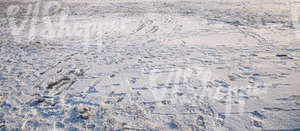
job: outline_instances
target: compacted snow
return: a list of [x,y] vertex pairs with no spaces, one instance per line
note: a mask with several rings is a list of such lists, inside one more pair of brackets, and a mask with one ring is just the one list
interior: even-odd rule
[[0,130],[141,130],[204,130],[221,131],[234,130],[238,131],[251,130],[300,130],[300,33],[300,1],[286,0],[193,0],[186,1],[140,0],[107,0],[103,1],[91,0],[39,1],[7,0],[0,0]]

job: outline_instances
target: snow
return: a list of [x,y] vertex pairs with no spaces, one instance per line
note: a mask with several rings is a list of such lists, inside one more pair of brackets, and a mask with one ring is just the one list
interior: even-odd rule
[[224,1],[216,0],[163,1],[151,0],[110,0],[98,1],[94,0],[82,1],[77,0],[57,1],[14,1],[2,0],[0,4],[0,130],[165,130],[300,130],[300,81],[300,51],[297,16],[299,2],[295,0],[262,0],[258,1],[242,0],[228,0]]

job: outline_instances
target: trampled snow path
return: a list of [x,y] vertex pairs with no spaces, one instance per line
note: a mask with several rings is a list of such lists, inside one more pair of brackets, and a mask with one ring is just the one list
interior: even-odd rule
[[202,1],[124,1],[80,2],[68,1],[64,3],[56,1],[48,2],[0,2],[0,85],[0,129],[5,130],[21,129],[26,130],[146,130],[300,130],[300,90],[299,86],[300,68],[300,52],[299,39],[296,34],[297,30],[296,24],[292,22],[292,10],[297,3],[292,1],[230,1],[204,0]]

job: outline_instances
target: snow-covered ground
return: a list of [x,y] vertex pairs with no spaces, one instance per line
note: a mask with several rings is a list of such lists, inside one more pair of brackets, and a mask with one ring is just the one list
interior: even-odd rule
[[141,130],[210,130],[221,131],[234,130],[238,131],[249,130],[300,130],[300,32],[300,1],[292,0],[192,0],[186,1],[140,0],[60,0],[54,1],[12,0],[0,0],[0,130]]

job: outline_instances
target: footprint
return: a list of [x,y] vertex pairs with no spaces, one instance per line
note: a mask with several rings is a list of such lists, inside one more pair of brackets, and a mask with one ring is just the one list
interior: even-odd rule
[[203,128],[206,128],[205,120],[204,120],[203,116],[199,115],[197,119],[197,125],[198,125]]
[[283,59],[292,59],[294,58],[287,56],[289,55],[283,54],[276,54],[276,57],[279,57]]
[[26,103],[30,106],[37,106],[38,105],[46,100],[45,98],[38,98],[37,100],[33,100],[33,101]]
[[98,92],[94,86],[90,86],[88,90],[87,89],[87,93],[91,94],[92,93],[97,93]]
[[153,26],[152,29],[147,32],[147,33],[151,32],[149,33],[154,33],[158,31],[159,29],[159,27],[157,26]]
[[253,115],[251,116],[257,118],[261,120],[265,119],[265,118],[262,114],[257,111],[254,111],[249,114]]
[[116,75],[115,74],[111,74],[110,77],[110,78],[114,78]]
[[136,32],[140,31],[141,30],[147,26],[145,24],[141,24],[136,30]]
[[51,89],[55,88],[56,89],[68,83],[71,79],[69,77],[65,76],[63,76],[63,77],[57,80],[56,80],[53,82],[48,83],[48,86],[47,84],[46,89]]
[[179,124],[177,122],[173,121],[172,121],[168,123],[168,125],[171,129],[176,130],[174,129],[179,129]]
[[257,120],[253,120],[253,122],[252,120],[253,126],[257,127],[262,128],[262,122]]
[[237,78],[232,75],[228,75],[229,80],[231,81],[235,81],[236,79]]
[[135,84],[137,79],[138,78],[132,77],[129,81],[130,84]]
[[275,100],[287,101],[290,101],[295,102],[296,105],[300,105],[300,96],[298,95],[292,95],[287,98],[280,98]]
[[263,115],[257,111],[252,111],[254,112],[250,112],[250,118],[252,119],[251,123],[252,121],[253,126],[260,128],[262,128],[263,127],[262,120],[265,119],[264,115]]
[[72,110],[70,110],[69,114],[70,112],[69,116],[70,115],[68,119],[66,120],[73,123],[82,122],[89,119],[90,118],[89,109],[85,107],[81,108],[82,107],[77,107],[73,108]]

